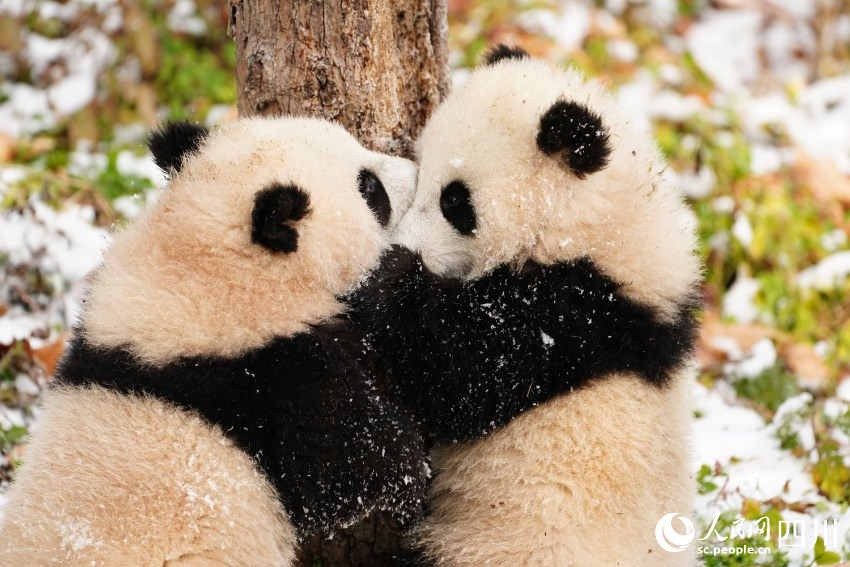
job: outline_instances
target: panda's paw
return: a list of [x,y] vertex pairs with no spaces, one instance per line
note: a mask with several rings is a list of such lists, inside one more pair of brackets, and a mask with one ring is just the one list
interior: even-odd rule
[[395,244],[383,254],[379,264],[361,285],[344,296],[342,300],[349,308],[348,317],[357,323],[367,327],[376,326],[381,329],[386,322],[382,319],[406,307],[411,295],[421,277],[423,268],[420,256],[409,249]]
[[392,245],[382,258],[377,272],[383,277],[395,279],[402,277],[406,274],[418,272],[422,271],[424,268],[420,254],[415,252],[408,248],[401,245]]

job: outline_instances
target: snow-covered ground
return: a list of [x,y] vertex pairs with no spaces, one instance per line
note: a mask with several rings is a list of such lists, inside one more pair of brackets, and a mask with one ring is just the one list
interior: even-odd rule
[[[820,42],[811,23],[816,3],[791,0],[766,0],[759,2],[712,2],[683,30],[672,30],[679,5],[672,0],[607,0],[600,9],[587,2],[560,0],[560,11],[533,11],[522,15],[521,28],[549,35],[564,51],[579,49],[594,29],[619,29],[617,23],[627,7],[641,11],[649,26],[662,31],[666,48],[675,54],[688,53],[697,67],[716,87],[709,98],[681,91],[682,70],[672,62],[652,71],[639,69],[630,80],[616,86],[618,95],[647,129],[660,120],[681,121],[698,115],[721,129],[734,120],[741,124],[750,153],[752,174],[783,173],[803,153],[813,159],[831,161],[845,180],[850,171],[850,73],[820,78],[812,71]],[[727,521],[709,541],[713,547],[736,542],[728,522],[745,516],[757,502],[757,512],[778,511],[785,522],[800,522],[806,534],[802,545],[779,545],[795,566],[811,561],[815,525],[828,548],[850,559],[850,510],[828,499],[812,478],[818,460],[816,421],[812,419],[814,404],[831,419],[850,416],[850,381],[841,376],[834,396],[817,401],[806,391],[785,400],[771,418],[735,394],[734,381],[757,376],[776,365],[780,340],[766,330],[758,341],[744,341],[736,331],[725,337],[722,326],[703,340],[724,362],[721,379],[693,385],[695,409],[693,467],[702,487],[695,511],[669,510],[694,519],[698,538],[704,535],[719,512]],[[0,346],[26,340],[31,349],[49,348],[75,320],[86,275],[96,266],[110,239],[109,229],[95,226],[93,206],[69,203],[57,211],[36,193],[23,207],[0,211],[0,267],[6,279],[0,284]],[[104,31],[89,28],[68,39],[50,39],[28,32],[23,52],[35,74],[61,63],[62,72],[39,89],[24,83],[0,82],[0,134],[16,138],[45,132],[87,105],[97,95],[98,79],[115,59],[115,49]],[[715,172],[705,166],[694,170],[670,171],[690,199],[712,201],[716,211],[735,215],[730,234],[723,236],[747,246],[752,243],[754,226],[728,194],[720,195]],[[845,230],[835,229],[821,236],[830,255],[798,273],[796,286],[816,290],[839,286],[850,277],[850,253]],[[727,320],[741,324],[769,324],[773,318],[755,303],[760,283],[743,270],[715,307]],[[70,18],[85,1],[31,3],[25,0],[0,0],[0,14],[13,15],[35,10]],[[124,151],[116,162],[121,173],[150,178],[154,188],[163,183],[150,159]],[[205,21],[196,17],[192,2],[177,2],[168,17],[169,24],[191,33],[205,33]],[[0,404],[0,430],[37,427],[37,412]],[[14,267],[41,274],[48,284],[42,297],[19,298]],[[626,64],[639,59],[640,51],[633,38],[614,32],[607,46],[609,56]],[[0,201],[31,171],[27,167],[0,161]],[[15,377],[16,391],[35,399],[48,376],[36,374]],[[103,169],[106,156],[91,148],[79,147],[74,158],[81,168]],[[850,46],[850,14],[836,13],[832,40]],[[120,25],[120,3],[99,0],[106,27]],[[839,427],[830,431],[839,444],[837,456],[850,466],[850,441]],[[113,205],[129,219],[137,214],[142,200],[124,197]],[[833,347],[828,336],[813,350],[820,358]],[[228,111],[218,107],[206,115],[212,123]],[[0,72],[12,55],[0,51]],[[139,131],[124,129],[130,139],[139,139]],[[782,130],[784,136],[768,136],[767,131]],[[5,500],[0,486],[0,516]]]

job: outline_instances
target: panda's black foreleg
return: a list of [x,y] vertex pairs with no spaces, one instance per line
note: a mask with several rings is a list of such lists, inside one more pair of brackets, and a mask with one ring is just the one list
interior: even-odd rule
[[372,279],[348,298],[351,308],[349,315],[355,326],[363,328],[373,347],[389,366],[397,395],[422,419],[427,434],[437,441],[454,442],[477,438],[501,426],[528,409],[613,372],[629,372],[662,388],[671,372],[683,364],[693,351],[696,325],[692,303],[683,303],[676,321],[662,321],[653,310],[624,296],[618,284],[601,273],[588,258],[546,267],[530,262],[519,271],[503,266],[472,282],[442,278],[428,271],[416,254],[397,246],[387,254]]

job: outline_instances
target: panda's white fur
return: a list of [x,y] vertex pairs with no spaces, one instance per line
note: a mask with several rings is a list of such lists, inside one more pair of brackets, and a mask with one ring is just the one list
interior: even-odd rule
[[420,544],[437,566],[575,566],[670,567],[694,564],[692,552],[670,553],[658,547],[654,528],[663,515],[676,511],[688,517],[692,508],[693,478],[689,469],[690,455],[691,381],[685,372],[664,392],[629,375],[614,375],[524,413],[480,441],[439,447],[431,453],[435,472],[430,499],[431,512],[417,532]]
[[[92,283],[82,324],[93,341],[101,346],[118,346],[130,342],[134,355],[154,365],[180,356],[203,355],[229,356],[265,344],[271,337],[291,335],[344,310],[336,298],[357,283],[374,265],[387,244],[385,230],[376,230],[373,215],[356,190],[340,186],[342,180],[356,180],[360,169],[367,166],[383,179],[394,206],[388,229],[395,225],[410,203],[417,170],[412,162],[368,151],[338,125],[309,119],[267,120],[246,119],[223,126],[204,141],[204,151],[186,163],[156,204],[114,241]],[[309,188],[312,214],[299,224],[298,252],[283,262],[260,247],[251,245],[249,228],[254,192],[245,190],[247,179],[253,190],[275,180]]]
[[[461,88],[452,93],[429,120],[417,144],[420,175],[414,202],[398,229],[397,241],[421,252],[425,265],[439,274],[474,279],[502,264],[520,265],[530,259],[545,264],[591,255],[604,272],[623,285],[631,296],[672,315],[677,301],[690,292],[700,268],[694,250],[693,216],[682,205],[680,196],[662,174],[666,166],[649,135],[638,130],[627,112],[598,81],[587,81],[576,69],[563,70],[544,61],[532,59],[510,59],[476,69]],[[586,105],[610,125],[610,166],[581,180],[569,172],[559,161],[543,154],[534,141],[541,117],[560,96]],[[474,239],[462,236],[447,223],[440,212],[439,201],[441,189],[457,177],[466,180],[472,189],[472,200],[479,222]]]
[[289,565],[295,557],[296,532],[277,500],[276,493],[249,456],[224,437],[219,429],[194,416],[151,398],[139,400],[101,389],[81,390],[68,388],[50,391],[45,401],[46,412],[27,447],[23,464],[8,494],[6,517],[0,524],[0,555],[3,565],[125,566]]
[[[480,67],[435,111],[418,142],[420,173],[415,201],[398,227],[398,241],[421,253],[424,265],[440,275],[475,281],[501,265],[521,266],[529,261],[547,265],[588,257],[632,299],[650,307],[662,319],[674,320],[681,305],[693,295],[700,271],[692,219],[676,189],[663,176],[665,165],[648,133],[638,131],[628,113],[598,81],[588,81],[579,73],[523,56],[505,59]],[[432,454],[435,467],[430,513],[417,533],[427,558],[437,565],[499,567],[620,565],[625,567],[686,565],[693,562],[692,552],[670,553],[658,547],[654,526],[664,514],[691,512],[693,487],[689,450],[690,409],[688,368],[680,368],[662,388],[621,372],[597,378],[585,387],[534,408],[480,440],[438,447]],[[543,114],[558,100],[577,101],[603,119],[611,149],[607,166],[582,178],[554,156],[545,155],[535,141]],[[455,179],[468,185],[477,224],[474,234],[465,237],[447,222],[440,210],[441,191]]]
[[[235,357],[276,337],[289,337],[344,310],[336,297],[357,285],[376,264],[388,237],[357,190],[358,170],[369,167],[383,182],[393,204],[392,227],[412,199],[416,170],[412,162],[367,151],[339,126],[311,119],[244,119],[210,133],[199,150],[183,160],[159,200],[116,237],[92,283],[80,329],[93,351],[120,347],[127,350],[145,369],[167,364],[180,357]],[[104,388],[61,385],[47,393],[44,412],[10,492],[5,516],[0,523],[0,563],[7,565],[287,566],[295,558],[296,530],[279,501],[278,494],[255,460],[206,419],[152,396],[132,396]],[[298,252],[288,255],[273,254],[251,241],[252,208],[257,189],[269,183],[292,183],[308,190],[311,210],[298,224]]]

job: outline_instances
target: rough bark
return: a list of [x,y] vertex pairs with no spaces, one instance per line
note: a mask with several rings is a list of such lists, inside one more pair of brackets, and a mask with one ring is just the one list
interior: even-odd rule
[[[447,60],[447,0],[344,0],[337,2],[284,0],[231,0],[229,32],[236,42],[238,103],[239,116],[264,115],[289,115],[316,116],[340,122],[368,148],[411,158],[414,142],[431,112],[447,92],[449,83]],[[317,535],[302,543],[296,564],[305,567],[389,567],[400,549],[401,533],[388,515],[377,513],[328,540]]]
[[448,89],[446,0],[345,0],[338,2],[283,0],[231,0],[230,33],[237,45],[238,108],[240,115],[300,115],[319,116],[339,122],[370,148],[399,155],[411,155],[412,144],[430,113]]

